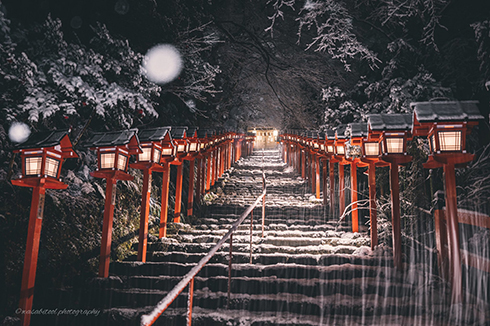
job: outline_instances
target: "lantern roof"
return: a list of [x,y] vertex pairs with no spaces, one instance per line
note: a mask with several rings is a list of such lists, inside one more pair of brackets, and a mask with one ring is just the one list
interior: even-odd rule
[[138,134],[138,138],[140,142],[144,142],[159,141],[163,140],[167,135],[170,135],[171,127],[169,126],[165,126],[167,127],[160,127],[141,130],[139,130]]
[[53,131],[46,131],[34,133],[30,134],[30,135],[26,141],[20,144],[15,147],[14,152],[24,149],[43,148],[61,146],[62,155],[64,158],[75,157],[75,158],[79,156],[76,153],[72,148],[73,146],[68,136],[70,130],[55,130]]
[[326,136],[328,140],[335,140],[335,130],[331,129],[327,129],[326,132]]
[[335,133],[335,138],[340,139],[345,139],[348,137],[346,136],[347,126],[345,125],[340,125],[334,129]]
[[186,137],[186,132],[188,129],[188,127],[186,126],[173,126],[171,130],[171,135],[173,139],[185,139]]
[[368,135],[368,124],[366,123],[351,123],[349,124],[350,132],[350,136],[351,138],[356,137],[367,137]]
[[98,132],[93,134],[85,143],[85,147],[98,147],[119,146],[128,145],[134,138],[137,142],[139,147],[139,140],[137,136],[138,129],[134,128],[135,129],[121,130],[123,131],[102,132]]
[[186,133],[188,138],[196,138],[198,137],[198,133],[199,127],[195,126],[190,126],[192,127],[189,127]]
[[47,131],[34,133],[30,134],[29,138],[24,142],[20,144],[15,147],[17,149],[36,148],[53,147],[59,145],[65,136],[67,136],[70,130],[56,130],[54,131]]
[[412,127],[412,114],[368,114],[368,120],[369,128],[374,131],[402,130],[410,130]]
[[419,102],[411,103],[410,105],[414,112],[415,119],[420,123],[426,123],[442,121],[452,122],[455,121],[475,121],[484,119],[479,110],[477,105],[479,101],[440,101],[436,102]]
[[325,140],[326,138],[326,133],[324,132],[319,132],[318,134],[318,138],[321,140]]
[[210,130],[204,129],[200,129],[198,130],[197,131],[197,137],[201,139],[206,138],[212,135],[212,132]]
[[307,138],[311,138],[313,139],[318,138],[318,132],[313,130],[309,130],[308,132],[307,130]]

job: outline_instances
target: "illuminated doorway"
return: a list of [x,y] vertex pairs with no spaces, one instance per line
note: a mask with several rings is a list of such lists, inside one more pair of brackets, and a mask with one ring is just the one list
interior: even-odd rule
[[254,148],[259,149],[269,149],[276,148],[278,135],[278,130],[270,127],[259,127],[255,128],[249,128],[247,131],[252,133],[256,135]]

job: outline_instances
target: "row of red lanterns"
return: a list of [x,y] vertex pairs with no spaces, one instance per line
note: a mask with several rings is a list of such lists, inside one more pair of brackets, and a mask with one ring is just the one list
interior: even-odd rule
[[320,198],[319,166],[318,159],[324,159],[324,189],[326,189],[327,176],[326,167],[329,160],[330,204],[331,214],[333,214],[335,196],[334,191],[334,164],[339,163],[339,213],[343,214],[345,207],[343,165],[351,165],[352,216],[353,232],[358,232],[357,199],[357,167],[368,166],[369,193],[371,232],[371,243],[373,250],[377,243],[377,232],[375,166],[390,166],[394,266],[402,270],[400,210],[398,165],[409,163],[412,158],[407,152],[407,143],[415,137],[427,138],[429,145],[428,161],[424,164],[425,168],[444,168],[446,205],[448,220],[448,235],[450,246],[450,271],[453,289],[453,302],[461,301],[461,262],[459,248],[459,234],[457,214],[455,167],[461,167],[474,159],[474,155],[466,152],[466,138],[482,118],[476,101],[443,101],[439,102],[417,102],[411,104],[413,114],[372,114],[367,116],[367,123],[353,123],[348,126],[342,126],[324,133],[288,131],[281,135],[284,151],[283,155],[288,163],[294,166],[306,177],[305,162],[317,173],[315,178],[311,172],[312,190]]
[[[177,165],[177,175],[174,222],[180,222],[182,194],[183,162],[188,159],[190,167],[187,215],[192,215],[193,211],[195,161],[197,160],[198,183],[196,189],[196,198],[200,198],[230,166],[242,156],[249,155],[253,148],[254,135],[231,132],[216,132],[200,130],[196,127],[160,127],[144,130],[134,129],[101,133],[95,133],[85,142],[85,146],[97,152],[98,164],[96,170],[90,173],[94,177],[107,179],[99,272],[99,277],[107,277],[109,273],[110,253],[113,216],[116,197],[115,186],[118,180],[133,180],[132,176],[127,173],[128,167],[143,170],[143,184],[138,253],[138,261],[146,262],[146,247],[147,243],[149,206],[151,191],[151,172],[163,172],[161,218],[159,232],[160,237],[166,237],[169,186],[170,176],[170,165]],[[11,181],[14,185],[33,188],[32,198],[20,299],[20,308],[24,311],[31,311],[32,305],[39,243],[44,207],[45,189],[66,189],[68,185],[63,183],[60,178],[62,164],[65,159],[78,157],[68,136],[68,130],[35,133],[31,135],[28,140],[18,146],[13,152],[20,153],[22,165],[22,175]],[[30,325],[30,313],[21,314],[22,325]],[[135,163],[130,163],[130,156],[135,154]]]

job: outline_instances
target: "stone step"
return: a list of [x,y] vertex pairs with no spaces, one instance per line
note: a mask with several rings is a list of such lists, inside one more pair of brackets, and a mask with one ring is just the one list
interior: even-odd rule
[[[305,279],[280,279],[273,276],[256,278],[246,277],[240,277],[232,278],[231,283],[231,293],[256,294],[276,294],[280,293],[299,294],[303,294],[310,297],[315,297],[327,294],[347,294],[353,296],[361,296],[365,294],[379,294],[388,297],[398,297],[410,295],[414,289],[412,285],[398,282],[387,282],[379,278],[369,278],[345,280]],[[131,276],[126,278],[121,278],[122,288],[127,289],[140,289],[169,291],[181,281],[182,277],[170,276]],[[194,289],[208,289],[214,292],[227,292],[228,286],[228,276],[220,276],[205,278],[199,276],[195,278]]]
[[[429,314],[440,316],[445,307],[440,299],[435,298],[432,302],[425,304],[413,296],[387,297],[383,294],[364,294],[358,297],[345,294],[325,294],[313,297],[302,294],[283,293],[269,294],[238,294],[232,293],[229,308],[236,310],[251,311],[255,312],[292,313],[313,316],[347,315],[362,316],[388,315],[409,316]],[[96,309],[107,309],[113,307],[123,307],[132,308],[154,306],[167,295],[167,291],[156,290],[126,289],[113,289],[104,295],[98,294],[92,297],[92,306]],[[226,292],[213,292],[208,288],[194,289],[193,306],[208,309],[226,308],[228,297]],[[172,304],[173,309],[179,307],[183,308],[187,306],[187,289]]]
[[[234,263],[232,270],[232,277],[272,277],[290,279],[337,279],[346,280],[365,277],[379,277],[392,280],[399,280],[402,275],[391,267],[367,266],[351,264],[347,264],[323,266],[317,266],[303,265],[291,263],[278,263],[274,265],[248,264],[238,264]],[[110,267],[111,275],[123,277],[140,275],[153,276],[159,276],[163,275],[183,277],[195,264],[189,263],[161,262],[149,262],[145,263],[137,262],[113,262]],[[199,276],[206,277],[223,276],[228,275],[228,264],[213,263],[209,263],[200,271]]]
[[[310,236],[302,236],[298,234],[289,235],[287,234],[276,236],[269,234],[264,231],[264,237],[260,237],[260,229],[252,238],[252,243],[261,247],[265,245],[270,245],[282,247],[297,247],[320,246],[324,245],[353,247],[370,246],[370,239],[366,237],[348,237],[349,233],[345,233],[346,237],[328,237],[326,233],[310,232]],[[222,237],[222,235],[206,234],[179,234],[167,239],[176,241],[161,241],[148,243],[148,247],[151,251],[155,247],[159,248],[162,243],[172,246],[178,245],[199,244],[216,244]],[[249,230],[238,230],[233,236],[233,244],[250,244],[250,239]]]
[[[259,237],[254,237],[252,244],[252,249],[254,254],[271,253],[304,254],[360,254],[369,251],[370,248],[361,244],[358,246],[352,245],[329,244],[325,239],[325,243],[318,243],[324,240],[310,241],[309,245],[300,239],[300,241],[294,239],[289,243],[282,239],[269,239],[265,242]],[[177,251],[195,253],[204,252],[208,252],[214,247],[214,243],[187,243],[167,242],[165,243],[159,242],[157,243],[149,243],[148,247],[148,251]],[[250,252],[249,242],[238,243],[234,241],[233,246],[233,250],[237,252]],[[229,251],[229,244],[226,243],[217,251]]]
[[[432,314],[402,316],[390,315],[357,316],[353,315],[336,315],[330,314],[324,317],[303,315],[287,312],[262,312],[220,308],[216,309],[207,309],[199,307],[193,307],[192,316],[192,325],[198,326],[296,326],[341,325],[357,326],[368,325],[398,326],[403,325],[430,325],[437,326],[448,325],[443,318],[438,318]],[[89,325],[100,326],[133,326],[140,325],[140,316],[151,311],[151,306],[142,308],[115,308],[102,310],[96,319],[92,316],[70,317],[55,321],[44,318],[42,325],[51,325],[55,326],[62,325],[84,326]],[[156,326],[178,326],[185,325],[187,312],[185,308],[168,308],[155,323]],[[38,318],[33,317],[33,322]]]
[[[283,264],[291,264],[317,266],[323,266],[349,264],[367,266],[376,266],[383,268],[384,266],[393,267],[393,261],[392,257],[381,257],[359,256],[336,254],[332,255],[306,254],[284,254],[276,253],[264,254],[254,254],[252,257],[253,264],[270,265],[282,263]],[[155,251],[148,254],[147,261],[156,262],[196,263],[198,263],[207,253],[170,252]],[[250,259],[249,252],[233,252],[232,258],[232,262],[244,264],[249,263]],[[217,253],[211,258],[210,263],[215,263],[228,264],[229,258],[229,252],[222,251]],[[136,261],[136,255],[131,257],[131,261]]]

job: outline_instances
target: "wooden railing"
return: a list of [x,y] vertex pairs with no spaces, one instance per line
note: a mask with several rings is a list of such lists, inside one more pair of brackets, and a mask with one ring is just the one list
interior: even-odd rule
[[263,190],[261,195],[256,199],[254,203],[247,208],[229,230],[210,251],[206,256],[201,259],[197,265],[193,267],[173,289],[162,299],[150,313],[146,314],[141,317],[141,326],[153,325],[159,317],[181,293],[189,285],[188,296],[187,319],[186,325],[191,325],[192,319],[193,294],[194,290],[194,278],[225,243],[229,239],[230,239],[228,287],[228,302],[230,297],[231,272],[232,238],[233,233],[237,230],[238,226],[246,219],[248,215],[251,215],[250,240],[250,262],[252,262],[252,242],[253,220],[253,210],[262,200],[262,237],[264,236],[263,232],[264,228],[265,212],[266,181],[264,172],[262,172],[262,182]]
[[[434,210],[436,238],[436,244],[438,252],[439,269],[443,278],[448,279],[449,275],[448,269],[449,255],[447,248],[448,242],[446,228],[445,208],[441,207],[442,208]],[[458,223],[465,224],[490,229],[490,216],[478,212],[462,209],[458,209],[457,216],[458,214]],[[474,254],[460,248],[462,263],[485,272],[490,273],[490,259]]]

